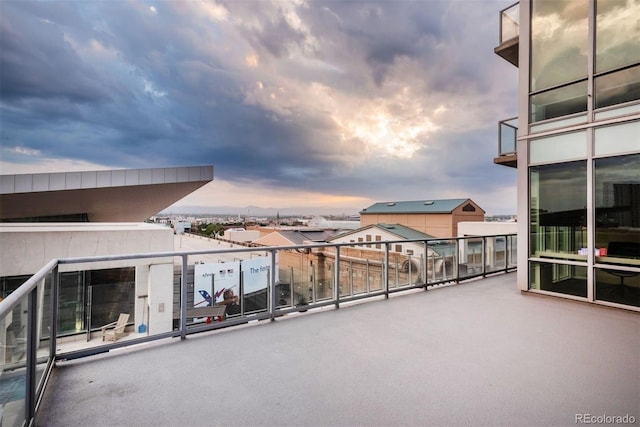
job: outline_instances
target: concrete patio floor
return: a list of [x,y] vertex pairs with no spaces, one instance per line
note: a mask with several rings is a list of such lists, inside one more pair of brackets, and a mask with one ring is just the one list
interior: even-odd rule
[[522,294],[516,289],[514,273],[459,284],[352,305],[245,326],[188,336],[186,340],[172,339],[116,350],[106,354],[58,363],[47,389],[35,424],[42,426],[348,426],[364,425],[391,426],[467,426],[490,425],[521,426],[575,425],[577,413],[595,416],[633,416],[637,425],[640,421],[640,314],[554,298]]

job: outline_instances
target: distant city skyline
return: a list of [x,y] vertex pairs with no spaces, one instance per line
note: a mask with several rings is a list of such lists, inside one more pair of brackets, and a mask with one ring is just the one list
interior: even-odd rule
[[[225,206],[221,207],[199,206],[181,206],[179,207],[173,206],[158,213],[157,216],[194,216],[201,217],[214,216],[234,217],[238,216],[242,218],[248,217],[253,218],[275,218],[278,214],[281,218],[288,217],[311,217],[315,216],[324,217],[359,217],[359,211],[355,212],[346,211],[342,212],[333,211],[329,208],[325,209],[312,209],[307,207],[291,208],[267,208],[254,206],[246,207],[237,207]],[[499,213],[485,215],[486,218],[516,217],[516,213]]]
[[508,214],[516,211],[516,171],[494,165],[490,160],[497,155],[497,121],[514,116],[516,106],[517,70],[491,52],[498,43],[498,11],[513,1],[429,0],[414,2],[259,1],[161,2],[42,2],[6,0],[0,3],[0,171],[5,174],[214,164],[214,181],[177,203],[173,208],[247,206],[324,213],[355,213],[376,201],[471,198],[490,214]]

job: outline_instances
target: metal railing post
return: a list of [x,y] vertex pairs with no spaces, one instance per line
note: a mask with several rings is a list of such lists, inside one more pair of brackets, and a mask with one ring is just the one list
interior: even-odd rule
[[37,295],[38,285],[29,294],[28,298],[27,313],[27,326],[26,337],[27,341],[26,356],[26,372],[25,395],[25,417],[28,426],[35,415],[36,397],[36,373],[38,337],[37,328],[38,307],[37,306]]
[[365,271],[366,277],[365,281],[366,287],[366,293],[369,294],[370,292],[370,272],[369,265],[369,261],[368,257],[365,261]]
[[340,293],[340,284],[339,280],[340,270],[340,246],[336,246],[336,254],[334,270],[334,285],[335,283],[334,289],[335,307],[339,309]]
[[59,299],[59,275],[58,266],[57,263],[52,271],[51,296],[51,310],[50,343],[50,356],[54,361],[57,350],[57,331]]
[[187,309],[188,279],[188,255],[182,255],[181,283],[181,303],[180,324],[181,338],[182,340],[186,339],[187,319]]
[[423,274],[424,285],[425,292],[428,288],[428,242],[424,240],[424,245],[423,266]]
[[397,288],[400,286],[399,269],[398,259],[398,255],[396,255],[395,260],[395,286],[393,287]]
[[[269,251],[271,255],[270,276],[271,276],[270,285],[269,289],[271,290],[270,295],[270,303],[269,312],[271,321],[275,321],[275,311],[276,289],[276,251],[277,250],[273,249]],[[292,294],[293,299],[293,290],[294,288],[293,283],[290,283],[290,287]]]
[[509,236],[506,235],[504,236],[505,240],[505,266],[504,270],[505,274],[508,271],[510,262],[510,254],[511,240]]
[[349,276],[349,280],[350,296],[353,296],[354,294],[353,279],[353,261],[350,260],[349,263],[349,271],[348,269]]
[[384,288],[385,298],[388,299],[389,297],[389,243],[387,242],[385,243],[384,262],[383,268],[384,278]]
[[317,299],[317,292],[316,283],[315,266],[311,264],[311,273],[312,293],[312,302],[316,303]]
[[[239,297],[240,312],[240,316],[244,316],[245,305],[244,302],[244,272],[241,267],[240,271],[239,290],[239,294],[238,299]],[[215,292],[213,287],[212,286],[212,291],[214,291]]]
[[483,277],[486,277],[486,260],[488,259],[487,254],[488,247],[486,243],[486,238],[484,235],[482,238],[482,251],[481,255],[482,271]]
[[455,279],[456,283],[459,283],[460,275],[460,241],[459,239],[455,239],[455,251],[453,257],[453,264],[452,268],[454,268],[455,274]]

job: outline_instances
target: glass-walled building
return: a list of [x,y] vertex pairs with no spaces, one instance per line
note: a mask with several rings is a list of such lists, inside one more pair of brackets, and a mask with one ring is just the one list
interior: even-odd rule
[[518,35],[502,41],[496,52],[519,68],[519,110],[517,144],[519,239],[518,281],[520,289],[638,310],[640,306],[640,24],[640,0],[525,0],[501,12],[502,22],[517,9]]

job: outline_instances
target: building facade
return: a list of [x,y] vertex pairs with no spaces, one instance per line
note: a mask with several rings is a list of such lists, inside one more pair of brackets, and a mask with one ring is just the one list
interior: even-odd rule
[[499,164],[517,167],[518,197],[518,285],[521,290],[543,293],[635,310],[640,310],[640,26],[640,0],[524,0],[501,12],[501,41],[495,52],[519,68],[518,118],[501,122]]
[[[173,231],[166,226],[144,223],[146,219],[213,180],[213,166],[115,170],[9,175],[0,175],[0,300],[15,290],[52,259],[95,256],[166,252],[174,251]],[[60,266],[59,274],[59,314],[58,335],[79,338],[99,334],[100,327],[117,319],[120,313],[129,313],[130,330],[143,323],[155,333],[172,330],[173,324],[172,306],[174,301],[173,259],[169,257],[121,261],[90,262]],[[26,314],[18,307],[7,325],[0,325],[0,344],[12,333],[17,340],[23,338]],[[38,298],[47,298],[51,291],[50,277],[43,286]],[[46,321],[41,326],[42,337],[47,337],[49,329]]]
[[360,211],[360,227],[378,224],[399,224],[437,238],[445,238],[458,235],[457,223],[465,221],[484,221],[485,211],[470,199],[446,199],[442,200],[398,201],[376,203]]

